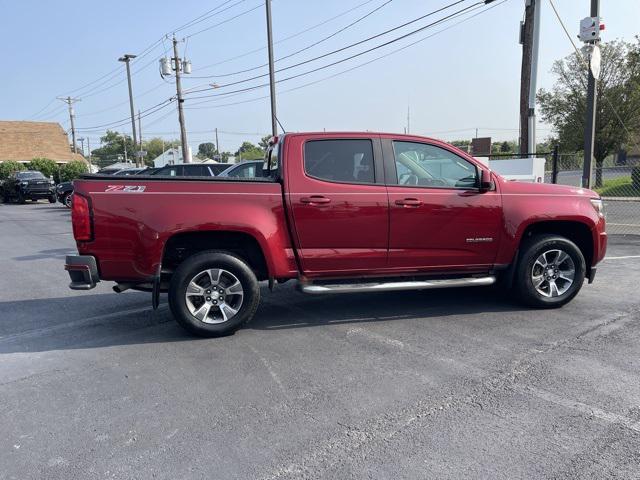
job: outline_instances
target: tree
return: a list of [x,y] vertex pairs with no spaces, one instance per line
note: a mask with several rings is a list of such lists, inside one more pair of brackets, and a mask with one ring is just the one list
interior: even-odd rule
[[45,158],[33,158],[26,167],[30,170],[39,171],[46,177],[52,177],[57,174],[58,170],[58,165],[52,160]]
[[198,149],[198,153],[197,155],[201,158],[207,158],[212,159],[218,153],[215,144],[211,142],[207,142],[199,144]]
[[121,134],[115,131],[107,130],[106,134],[101,139],[102,147],[92,150],[91,154],[101,159],[112,159],[115,161],[119,155],[124,156],[125,146],[129,156],[134,159],[136,149],[135,147],[132,138],[127,135]]
[[[598,98],[596,115],[594,155],[596,162],[595,187],[602,187],[602,166],[605,158],[619,149],[622,145],[631,140],[629,132],[637,132],[640,127],[640,37],[636,37],[636,42],[613,41],[601,44],[601,71],[600,78],[597,82]],[[552,124],[556,131],[561,149],[575,152],[584,151],[584,127],[585,123],[587,72],[584,59],[574,53],[554,63],[552,70],[556,77],[555,83],[550,91],[541,89],[537,96],[541,109],[543,119]]]
[[262,137],[260,141],[259,142],[259,146],[266,152],[269,146],[269,142],[272,137],[271,135],[267,135],[267,136]]
[[26,168],[24,164],[11,160],[8,161],[0,162],[0,180],[3,180],[9,177],[12,173],[25,170]]
[[253,160],[262,159],[264,156],[264,150],[245,140],[236,152],[234,156],[239,157],[243,160]]
[[79,177],[80,175],[88,172],[88,166],[85,162],[78,160],[74,160],[63,165],[60,169],[60,181],[70,181]]
[[147,154],[144,158],[146,164],[151,166],[153,164],[153,160],[169,149],[179,147],[180,143],[178,140],[164,140],[158,137],[155,137],[148,140],[143,140],[143,150],[147,152]]

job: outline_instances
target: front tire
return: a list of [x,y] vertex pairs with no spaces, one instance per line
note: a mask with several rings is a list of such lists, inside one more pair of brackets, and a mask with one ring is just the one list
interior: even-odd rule
[[217,251],[207,251],[191,256],[178,266],[171,279],[168,296],[170,308],[177,322],[191,333],[205,337],[217,337],[231,334],[254,317],[260,298],[260,292],[257,278],[247,263],[238,257],[228,253]]
[[49,203],[51,204],[55,204],[57,200],[56,195],[50,195],[48,199]]
[[62,204],[63,203],[67,208],[71,208],[72,206],[72,199],[73,201],[72,193],[69,193],[64,196]]
[[521,301],[528,305],[541,308],[555,308],[563,306],[574,298],[578,293],[583,285],[586,272],[586,265],[584,257],[580,249],[571,241],[561,236],[544,234],[533,236],[524,243],[516,271],[515,284],[518,295]]

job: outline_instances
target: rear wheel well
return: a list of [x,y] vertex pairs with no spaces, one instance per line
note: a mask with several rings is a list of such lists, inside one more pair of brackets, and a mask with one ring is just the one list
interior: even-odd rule
[[569,221],[543,221],[528,226],[525,230],[522,237],[522,242],[534,235],[541,234],[552,234],[564,237],[576,244],[583,254],[588,271],[590,270],[594,254],[593,249],[593,240],[591,231],[587,225],[581,222]]
[[229,252],[241,258],[246,261],[259,280],[266,280],[269,276],[266,261],[262,250],[256,239],[248,234],[240,232],[213,231],[211,232],[191,232],[177,234],[169,238],[165,245],[162,263],[163,272],[173,272],[184,260],[197,253],[208,250],[217,250]]

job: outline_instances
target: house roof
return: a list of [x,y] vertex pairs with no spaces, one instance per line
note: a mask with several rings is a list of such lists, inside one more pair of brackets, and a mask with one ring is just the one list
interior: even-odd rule
[[66,163],[73,160],[85,160],[82,156],[71,151],[69,141],[66,133],[59,123],[45,122],[13,121],[0,121],[0,162],[9,160],[20,161],[28,161],[38,157],[47,158],[59,163]]

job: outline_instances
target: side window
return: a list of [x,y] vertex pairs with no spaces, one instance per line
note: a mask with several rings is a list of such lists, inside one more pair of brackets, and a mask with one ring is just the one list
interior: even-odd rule
[[393,143],[398,185],[453,188],[470,188],[477,186],[477,170],[475,166],[463,158],[445,149],[433,145],[411,142],[395,141]]
[[371,140],[361,139],[344,140],[325,140],[309,141],[305,143],[304,164],[305,171],[309,175],[323,180],[350,183],[375,183],[373,148]]

